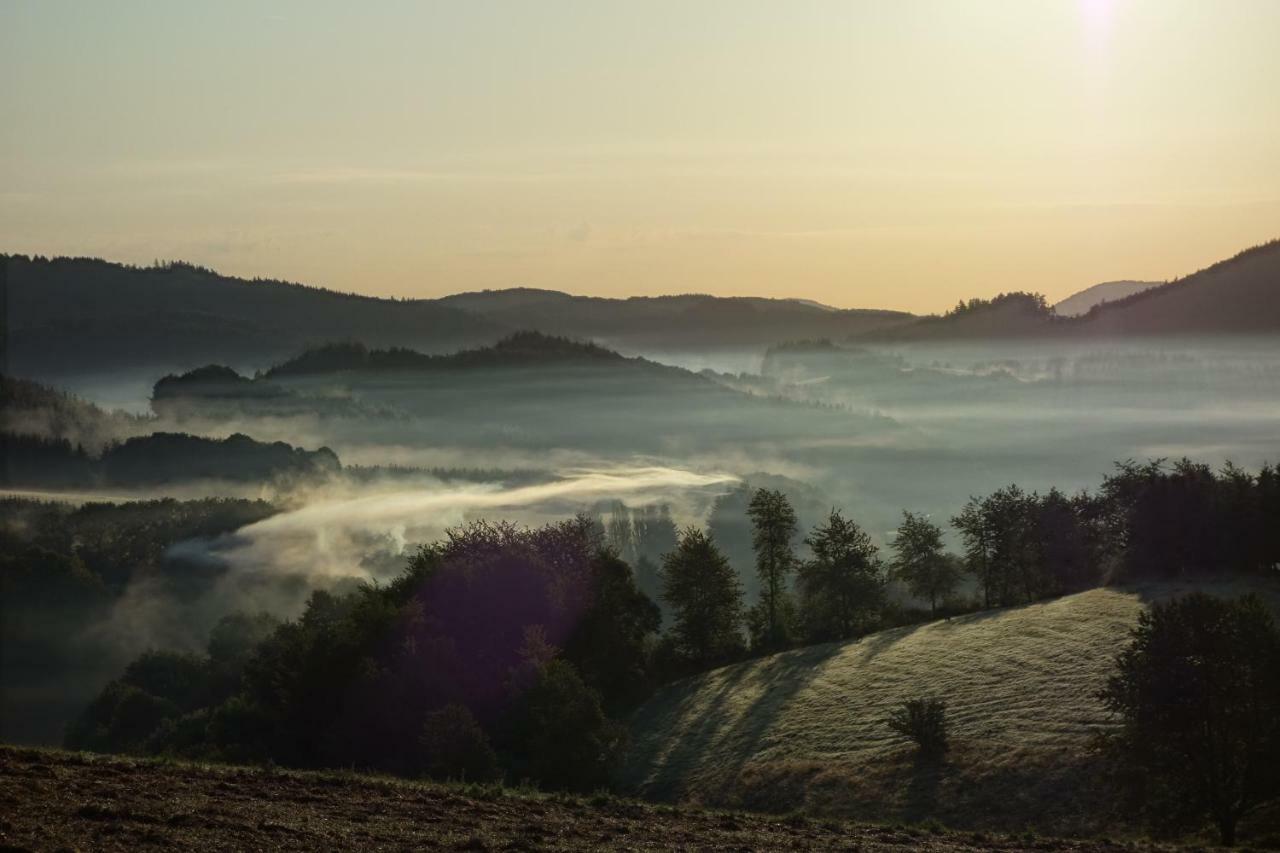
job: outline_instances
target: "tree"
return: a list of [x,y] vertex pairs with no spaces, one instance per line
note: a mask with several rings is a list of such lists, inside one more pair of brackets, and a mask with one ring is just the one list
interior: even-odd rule
[[813,558],[800,567],[798,580],[801,616],[808,638],[815,641],[851,638],[864,630],[883,602],[883,577],[878,550],[867,533],[852,521],[844,518],[839,511],[833,510],[824,524],[817,526],[805,540],[813,552]]
[[606,710],[612,713],[625,710],[641,701],[652,687],[649,667],[652,638],[660,626],[660,615],[657,606],[637,587],[631,568],[610,550],[602,550],[592,562],[593,600],[566,642],[564,656],[575,665],[586,682],[601,692]]
[[780,491],[760,488],[754,493],[747,511],[753,525],[752,542],[756,558],[756,567],[761,583],[760,599],[753,620],[753,648],[767,652],[784,648],[789,644],[791,608],[788,601],[787,581],[796,563],[791,544],[796,534],[797,519],[794,510],[785,494]]
[[904,510],[902,523],[898,529],[893,543],[894,555],[891,566],[894,576],[904,581],[913,595],[929,601],[931,615],[936,615],[938,602],[953,592],[960,579],[960,571],[955,562],[944,552],[941,529],[926,518]]
[[967,570],[977,578],[983,593],[983,606],[989,608],[993,606],[993,599],[997,584],[993,555],[992,532],[988,526],[988,520],[983,511],[983,503],[978,497],[971,497],[960,513],[951,519],[951,524],[960,532],[964,546],[964,556]]
[[1230,601],[1195,593],[1154,607],[1141,616],[1130,646],[1117,657],[1116,671],[1100,695],[1107,708],[1119,718],[1120,730],[1111,740],[1120,756],[1164,785],[1182,811],[1193,810],[1210,818],[1217,826],[1223,845],[1234,845],[1238,820],[1261,804],[1280,794],[1280,635],[1265,605],[1254,595]]
[[664,557],[662,570],[663,596],[671,608],[674,618],[670,634],[677,655],[702,668],[730,659],[742,649],[742,594],[737,575],[711,539],[699,528],[689,527],[681,533],[675,549]]

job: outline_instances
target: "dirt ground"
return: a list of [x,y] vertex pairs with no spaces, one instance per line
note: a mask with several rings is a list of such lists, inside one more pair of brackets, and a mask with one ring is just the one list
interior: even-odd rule
[[646,804],[604,796],[570,797],[474,786],[429,784],[349,774],[311,773],[149,761],[0,746],[0,850],[130,850],[162,848],[201,850],[445,850],[512,851],[601,849],[943,851],[999,850],[1100,851],[1169,849],[1095,841],[1072,841],[840,823],[805,818],[719,812]]

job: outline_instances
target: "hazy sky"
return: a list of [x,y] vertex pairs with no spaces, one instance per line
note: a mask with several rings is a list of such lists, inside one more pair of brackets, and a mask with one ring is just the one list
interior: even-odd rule
[[681,2],[216,3],[0,1],[0,251],[90,255],[125,261],[182,258],[241,275],[268,275],[372,294],[425,295],[519,284],[606,295],[701,292],[809,297],[838,305],[940,310],[962,297],[1028,288],[1058,298],[1103,279],[1173,277],[1280,234],[1280,1],[1272,0],[1118,0]]

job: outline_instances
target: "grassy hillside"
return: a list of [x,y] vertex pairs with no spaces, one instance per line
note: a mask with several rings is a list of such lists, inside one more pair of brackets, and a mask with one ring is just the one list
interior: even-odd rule
[[[878,633],[855,642],[812,647],[720,669],[667,687],[638,710],[632,719],[634,746],[623,774],[623,784],[642,795],[745,807],[802,808],[851,818],[913,821],[936,819],[948,826],[1065,833],[1125,831],[1127,823],[1098,781],[1100,762],[1088,750],[1093,736],[1109,724],[1096,696],[1141,609],[1150,602],[1189,590],[1189,585],[1157,584],[1125,589],[1099,589],[1024,607],[986,612]],[[912,748],[887,729],[884,720],[892,706],[920,694],[946,698],[952,725],[952,752],[941,767],[917,762]],[[1246,592],[1244,585],[1217,584],[1206,588],[1221,595]],[[1266,588],[1274,599],[1280,587]]]
[[[652,806],[605,796],[582,798],[473,786],[427,784],[348,774],[307,773],[155,762],[0,747],[0,847],[6,850],[126,850],[176,848],[192,850],[275,849],[538,851],[620,849],[776,850],[929,851],[1025,850],[1028,839],[786,818]],[[1093,842],[1034,839],[1035,850],[1087,853],[1162,848]]]

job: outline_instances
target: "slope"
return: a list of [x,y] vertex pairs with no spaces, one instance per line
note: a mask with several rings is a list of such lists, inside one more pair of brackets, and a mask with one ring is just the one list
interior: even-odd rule
[[1260,335],[1280,333],[1280,239],[1244,251],[1183,278],[1096,305],[1082,315],[1074,317],[1056,316],[1041,299],[1025,293],[1003,294],[991,300],[971,300],[948,314],[922,318],[853,335],[861,340],[914,342],[1051,338],[1066,340],[1116,336]]
[[[642,795],[726,805],[806,809],[849,817],[916,821],[933,818],[953,827],[1074,833],[1124,830],[1127,824],[1098,782],[1099,760],[1089,749],[1093,735],[1110,725],[1096,695],[1144,605],[1187,590],[1187,585],[1154,584],[1125,589],[1097,589],[1047,602],[886,631],[849,643],[817,646],[731,666],[667,686],[644,705],[631,718],[634,745],[621,776],[625,787]],[[888,712],[907,698],[935,695],[948,701],[953,751],[941,767],[917,762],[911,749],[884,725]],[[1204,587],[1213,593],[1234,595],[1259,587],[1224,583]],[[1280,600],[1280,586],[1270,584],[1263,591]]]
[[1280,330],[1280,239],[1249,249],[1188,276],[1097,307],[1069,326],[1074,333],[1089,335],[1178,334],[1273,334]]
[[1100,283],[1077,292],[1054,304],[1054,311],[1058,316],[1065,317],[1079,316],[1086,313],[1096,305],[1120,299],[1153,287],[1159,287],[1161,282],[1123,280]]
[[[218,767],[0,747],[0,801],[6,805],[0,824],[0,844],[7,850],[48,849],[136,850],[141,848],[314,850],[318,849],[524,851],[624,849],[771,850],[844,850],[871,853],[912,850],[958,853],[962,851],[1026,849],[1023,839],[878,826],[661,807],[599,795],[587,798],[472,785],[420,783],[344,773],[281,772],[270,768]],[[1088,853],[1167,849],[1151,845],[1036,839],[1036,850]]]

